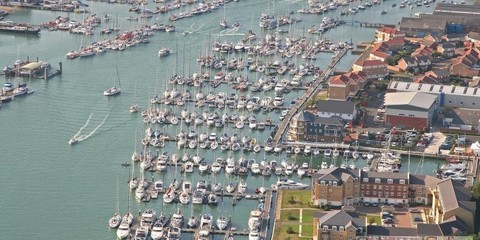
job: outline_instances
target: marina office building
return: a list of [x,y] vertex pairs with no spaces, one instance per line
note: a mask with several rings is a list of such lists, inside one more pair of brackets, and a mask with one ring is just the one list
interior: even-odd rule
[[406,36],[415,37],[423,37],[429,34],[438,36],[451,33],[467,33],[471,31],[480,31],[480,5],[472,5],[452,4],[438,3],[433,13],[431,14],[420,14],[419,17],[403,17],[400,23],[399,30],[405,32]]

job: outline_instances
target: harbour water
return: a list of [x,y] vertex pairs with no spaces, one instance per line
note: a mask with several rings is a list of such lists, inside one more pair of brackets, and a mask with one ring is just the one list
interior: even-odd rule
[[[140,140],[146,128],[140,114],[131,114],[128,110],[133,103],[138,103],[141,110],[148,108],[150,98],[158,91],[159,95],[165,90],[165,81],[177,71],[178,73],[200,71],[195,59],[215,40],[238,43],[243,34],[251,28],[260,38],[268,32],[258,29],[258,19],[261,13],[285,14],[306,7],[306,1],[263,1],[242,0],[228,4],[225,10],[227,18],[232,22],[241,22],[239,32],[227,34],[220,32],[218,22],[223,16],[223,9],[175,22],[177,33],[158,32],[150,38],[151,42],[121,51],[111,51],[90,58],[66,60],[65,53],[106,37],[97,33],[90,37],[69,34],[68,32],[43,30],[40,36],[0,34],[0,66],[12,65],[15,60],[38,57],[54,65],[63,61],[63,74],[46,81],[35,79],[9,79],[15,81],[29,82],[35,90],[35,94],[2,105],[0,112],[0,157],[2,164],[0,171],[0,234],[2,239],[115,239],[115,231],[108,229],[107,221],[115,211],[117,178],[120,183],[120,210],[122,214],[126,212],[128,189],[126,185],[129,173],[120,163],[130,160],[135,144],[140,152]],[[333,11],[323,15],[298,15],[303,21],[285,29],[299,36],[310,38],[328,38],[334,41],[370,41],[373,37],[374,29],[359,27],[357,21],[380,22],[394,24],[403,16],[408,16],[415,12],[431,12],[434,6],[409,9],[392,8],[392,1],[386,1],[356,14],[343,17],[348,23],[316,37],[305,32],[313,24],[318,24],[324,16],[339,17],[340,11]],[[259,204],[253,200],[241,200],[236,206],[232,206],[230,198],[225,198],[224,207],[194,206],[193,210],[197,216],[203,212],[211,212],[215,219],[221,211],[234,219],[233,224],[238,229],[247,229],[248,213]],[[68,15],[72,19],[81,20],[86,15],[22,9],[8,16],[5,20],[38,24],[49,21],[60,15]],[[88,2],[90,10],[101,16],[108,14],[119,17],[121,28],[127,30],[134,28],[140,23],[125,21],[129,5]],[[147,203],[135,201],[131,192],[131,206],[133,214],[148,207],[169,213],[179,208],[186,217],[190,216],[190,205],[163,205],[161,198]],[[313,161],[313,166],[318,166],[323,161],[322,157],[287,156],[264,155],[267,160],[307,162]],[[111,86],[116,77],[116,65],[123,93],[116,97],[107,98],[102,95],[102,91]],[[256,186],[269,186],[278,179],[273,174],[270,178],[247,176],[250,191]],[[227,132],[257,138],[261,143],[269,136],[270,128],[258,133],[247,130],[233,130]],[[167,184],[175,178],[172,168],[164,174],[146,172],[146,178],[163,179]],[[92,135],[74,146],[67,145],[68,140],[85,125],[82,134]],[[331,53],[319,54],[313,63],[323,69],[330,63]],[[441,163],[426,159],[418,172],[429,174]],[[198,151],[211,163],[215,156],[225,156],[221,149]],[[348,54],[342,61],[337,70],[346,70],[357,56]],[[211,175],[200,176],[197,171],[186,176],[194,183],[201,179],[213,180]],[[172,48],[173,54],[164,58],[157,58],[157,50],[164,47]],[[268,114],[259,113],[258,120],[269,117],[277,124],[279,111]],[[167,23],[167,15],[155,15],[149,22]],[[262,153],[245,153],[245,159],[256,158],[258,162],[265,157]],[[287,105],[302,93],[293,91],[285,97]],[[231,180],[222,172],[217,179],[225,186]],[[164,128],[172,136],[179,131],[180,125]],[[410,169],[414,172],[421,161],[412,157]],[[176,151],[175,143],[168,143],[164,150],[172,153]],[[230,86],[223,85],[210,91],[232,91]],[[177,113],[184,108],[193,109],[193,104],[175,108]],[[309,179],[298,180],[294,175],[293,180],[309,183]],[[182,31],[193,31],[190,35],[182,35]],[[213,131],[202,127],[197,132]],[[205,108],[199,111],[223,111]],[[242,155],[241,151],[234,155],[236,160]],[[358,159],[357,167],[362,167],[363,161]],[[385,8],[389,14],[379,14]],[[186,150],[193,155],[195,150]],[[404,164],[402,171],[408,170]],[[182,239],[192,239],[187,235]]]

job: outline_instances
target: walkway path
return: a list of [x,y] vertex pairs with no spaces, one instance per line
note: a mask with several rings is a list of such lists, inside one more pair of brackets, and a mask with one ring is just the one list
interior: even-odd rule
[[337,52],[330,65],[322,72],[321,76],[313,81],[312,85],[296,103],[292,107],[279,125],[276,133],[273,139],[273,143],[274,145],[278,144],[284,135],[288,125],[293,117],[301,110],[302,110],[308,100],[315,96],[318,91],[318,89],[322,82],[326,82],[328,78],[332,73],[334,68],[339,62],[344,55],[348,52],[349,48],[345,48]]

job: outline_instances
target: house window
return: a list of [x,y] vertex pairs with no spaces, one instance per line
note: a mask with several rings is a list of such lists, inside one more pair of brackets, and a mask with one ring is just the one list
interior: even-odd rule
[[328,225],[324,225],[323,228],[324,231],[328,231]]
[[382,185],[379,185],[378,188],[380,190],[382,190]]
[[389,191],[387,190],[389,190],[389,186],[385,186],[385,190]]
[[400,182],[400,184],[405,184],[405,181],[406,180],[402,179],[398,182]]
[[363,178],[363,182],[368,182],[368,178]]
[[335,181],[333,181],[333,186],[337,186],[337,182]]
[[407,187],[403,187],[403,191],[407,191]]
[[401,192],[397,192],[397,197],[401,197],[402,196]]
[[373,189],[377,190],[375,189],[377,189],[377,185],[373,185]]
[[336,226],[332,226],[332,230],[335,231],[337,230],[337,227]]
[[365,185],[361,185],[361,189],[364,189]]
[[377,195],[377,191],[373,191],[372,194],[373,195]]
[[369,195],[370,193],[370,191],[366,191],[366,195]]
[[325,185],[325,181],[321,181],[320,183],[321,185]]
[[379,178],[375,178],[375,183],[380,183],[381,181],[381,179]]
[[339,230],[342,231],[344,231],[344,226],[339,226]]
[[388,179],[387,182],[388,184],[392,184],[393,183],[393,179]]
[[358,229],[359,234],[360,233],[364,232],[363,231],[363,230],[360,226]]

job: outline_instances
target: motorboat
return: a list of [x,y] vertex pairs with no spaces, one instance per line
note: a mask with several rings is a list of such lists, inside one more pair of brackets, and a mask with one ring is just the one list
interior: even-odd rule
[[219,216],[216,220],[216,225],[219,230],[225,230],[227,227],[229,223],[229,219],[222,214],[222,215]]
[[153,223],[156,218],[156,211],[152,209],[147,209],[142,213],[141,217],[140,226],[144,227],[148,229],[149,229],[152,227]]
[[176,196],[175,189],[174,189],[170,187],[170,189],[169,187],[163,196],[163,199],[165,203],[171,203],[175,200]]
[[190,228],[196,228],[198,226],[199,222],[199,220],[193,215],[191,216],[190,216],[187,222],[187,227]]
[[160,57],[164,57],[169,55],[171,51],[170,49],[166,48],[161,48],[158,53],[159,58]]
[[216,162],[215,162],[213,163],[212,163],[211,167],[211,171],[212,173],[216,173],[220,172],[220,171],[222,167],[220,163]]
[[152,239],[154,240],[158,240],[162,238],[163,237],[165,233],[165,229],[157,219],[153,225],[152,229],[150,234]]
[[254,174],[256,175],[261,173],[261,169],[259,164],[258,163],[254,163],[251,166],[251,170],[253,175]]
[[130,225],[127,221],[122,221],[120,225],[117,230],[116,234],[119,239],[123,239],[127,238],[130,233],[131,230]]
[[112,96],[117,95],[121,93],[121,89],[119,87],[115,86],[112,87],[105,90],[104,91],[104,96]]
[[307,188],[308,186],[307,184],[299,183],[294,181],[290,179],[284,178],[279,178],[276,184],[272,184],[272,190],[273,188],[278,189],[297,189],[302,190]]
[[239,183],[237,192],[240,194],[245,194],[247,191],[247,184],[246,182],[242,180],[243,181],[239,181],[241,182]]
[[79,142],[79,141],[74,135],[69,141],[68,143],[71,145],[73,145]]
[[180,203],[185,205],[189,203],[190,201],[190,197],[188,192],[183,191],[179,196],[179,201]]
[[181,228],[183,224],[183,216],[180,211],[181,210],[177,210],[177,212],[173,214],[172,215],[170,223],[171,227],[177,228]]
[[226,191],[229,193],[233,193],[235,190],[237,186],[237,183],[235,182],[232,182],[228,183],[226,187]]
[[135,232],[134,239],[137,240],[145,240],[147,239],[148,231],[149,231],[148,228],[140,226],[140,227],[137,228]]
[[263,212],[258,209],[251,211],[250,216],[248,220],[248,229],[251,231],[258,230],[261,224],[262,220],[262,216]]
[[199,168],[198,166],[200,173],[206,173],[209,169],[209,165],[204,161],[203,161],[199,164]]
[[218,204],[218,200],[217,196],[213,193],[210,193],[207,198],[208,199],[207,203],[210,205],[214,205]]
[[217,183],[213,183],[211,186],[211,191],[214,192],[218,192],[222,190],[222,184],[218,182]]
[[194,191],[192,195],[192,203],[195,204],[203,204],[203,202],[205,194],[203,191],[197,189],[197,190]]
[[181,238],[181,229],[178,227],[170,227],[167,233],[167,240],[180,240]]

